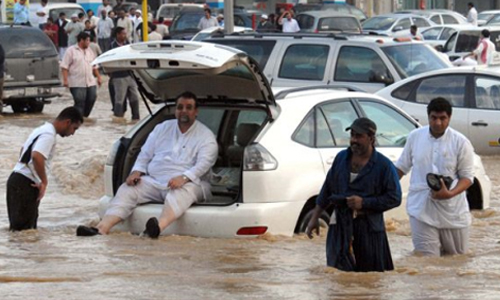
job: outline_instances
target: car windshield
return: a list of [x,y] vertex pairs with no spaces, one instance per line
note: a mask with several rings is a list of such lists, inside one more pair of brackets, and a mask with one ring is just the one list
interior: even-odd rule
[[493,16],[487,21],[486,25],[488,25],[500,23],[500,14],[498,14]]
[[495,14],[489,13],[481,13],[479,14],[478,15],[478,20],[485,20],[485,21],[487,20]]
[[170,31],[192,30],[199,30],[198,26],[200,19],[205,15],[202,13],[187,13],[185,14],[179,15],[173,22],[171,26]]
[[363,30],[383,30],[381,31],[389,30],[393,25],[396,21],[396,19],[391,17],[374,17],[365,21],[362,26]]
[[195,41],[201,41],[211,36],[212,33],[206,32],[201,33],[201,32],[199,33],[195,36],[194,36],[192,40]]
[[180,12],[181,8],[180,6],[173,6],[175,7],[169,6],[171,7],[162,7],[159,12],[159,17],[169,18],[173,18],[174,16]]
[[439,57],[436,51],[426,45],[420,44],[407,44],[405,45],[397,45],[384,47],[382,48],[384,52],[388,57],[392,64],[398,72],[402,79],[418,74],[450,67],[444,60]]
[[51,40],[47,36],[37,29],[35,30],[29,29],[31,30],[0,30],[0,40],[5,53],[5,58],[43,57],[52,56],[56,56],[57,54],[56,50]]
[[84,10],[81,8],[76,7],[74,8],[65,8],[51,9],[49,14],[55,22],[59,17],[60,13],[65,13],[67,19],[69,19],[71,15],[76,14],[84,13],[85,14]]
[[247,53],[251,57],[257,62],[262,71],[264,70],[271,53],[277,41],[267,40],[261,40],[257,43],[251,40],[234,40],[222,39],[218,40],[208,39],[207,42],[210,42],[224,45],[235,48]]
[[319,20],[318,27],[318,32],[325,31],[339,31],[354,32],[359,33],[360,29],[358,25],[357,19],[350,17],[326,17],[328,18],[323,18]]

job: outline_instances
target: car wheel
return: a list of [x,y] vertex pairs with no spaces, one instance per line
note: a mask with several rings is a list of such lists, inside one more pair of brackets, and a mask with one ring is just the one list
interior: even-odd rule
[[27,106],[27,112],[30,113],[40,113],[43,111],[44,105],[45,103],[41,101],[33,100],[34,101],[30,101]]
[[466,192],[466,197],[468,201],[469,207],[471,210],[478,209],[483,209],[482,197],[480,184],[479,183],[477,179],[474,179],[474,181],[473,185],[468,188]]
[[2,100],[0,98],[0,113],[2,113],[3,112],[3,108],[4,104]]
[[[305,214],[299,222],[298,227],[298,233],[302,233],[305,232],[311,218],[313,214],[314,209],[311,209]],[[319,224],[321,229],[325,229],[328,228],[329,221],[330,217],[326,211],[323,211],[320,216],[319,220]]]
[[16,103],[12,103],[11,106],[14,113],[24,113],[26,111],[27,105],[26,103],[22,102],[18,102]]

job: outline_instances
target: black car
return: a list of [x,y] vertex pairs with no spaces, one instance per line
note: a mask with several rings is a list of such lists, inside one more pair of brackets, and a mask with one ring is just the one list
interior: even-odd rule
[[61,85],[58,53],[55,46],[45,33],[37,28],[21,26],[8,26],[0,26],[0,43],[4,49],[5,53],[5,70],[3,99],[0,99],[0,113],[5,105],[10,105],[14,112],[42,112],[45,103],[50,103],[49,98],[61,96],[52,89]]

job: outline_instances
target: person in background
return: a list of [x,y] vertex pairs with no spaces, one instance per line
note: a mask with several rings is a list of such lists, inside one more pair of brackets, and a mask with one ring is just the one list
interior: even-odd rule
[[3,92],[4,75],[5,67],[5,52],[1,44],[0,45],[0,102],[2,102]]
[[114,11],[110,11],[108,14],[108,16],[113,22],[114,27],[118,26],[117,25],[117,17]]
[[41,5],[38,9],[36,13],[38,20],[39,28],[44,31],[45,25],[47,22],[48,16],[49,18],[46,8],[48,1],[49,0],[41,0]]
[[463,57],[463,61],[464,60],[469,57],[475,57],[478,65],[488,65],[495,51],[495,44],[492,43],[490,39],[490,33],[488,29],[483,29],[480,35],[480,39],[478,45],[475,50],[468,54]]
[[470,2],[469,1],[468,6],[467,22],[474,26],[477,26],[478,14],[478,13],[472,2]]
[[156,24],[156,30],[162,37],[162,39],[168,36],[169,35],[169,31],[168,26],[167,27],[164,23],[164,18],[162,17],[161,16],[158,20],[158,22],[160,23]]
[[295,33],[300,31],[300,28],[297,21],[292,17],[292,12],[288,11],[284,11],[278,20],[278,24],[282,25],[282,32],[285,33]]
[[200,20],[198,24],[197,28],[201,30],[212,27],[218,26],[218,22],[216,18],[212,16],[211,15],[211,11],[209,8],[205,8],[204,11],[205,15]]
[[73,14],[71,17],[71,22],[67,23],[64,29],[67,32],[68,36],[68,46],[72,46],[76,44],[77,44],[77,37],[84,29],[84,24],[80,23],[77,14]]
[[156,27],[157,28],[155,24],[149,23],[148,31],[149,31],[148,37],[148,41],[158,41],[163,39],[163,37],[156,31]]
[[418,29],[417,25],[411,25],[410,30],[410,37],[413,39],[423,41],[424,39],[423,35],[419,32],[418,33]]
[[114,24],[112,20],[107,16],[107,13],[105,9],[101,10],[101,17],[98,23],[97,30],[97,37],[99,46],[101,49],[103,53],[104,53],[110,49],[112,31],[114,27]]
[[113,10],[113,8],[109,2],[109,0],[103,0],[101,5],[98,6],[97,11],[97,15],[99,16],[103,15],[102,14],[103,9],[106,13],[107,16],[109,12]]
[[[116,28],[120,27],[124,29],[127,35],[127,39],[130,43],[132,40],[133,27],[133,23],[130,18],[126,16],[126,11],[122,9],[118,11],[118,16],[117,21]],[[116,36],[116,31],[115,34]]]
[[217,17],[218,25],[222,27],[224,26],[224,15],[222,14],[218,14]]
[[37,128],[31,133],[21,149],[20,157],[7,181],[7,208],[10,227],[10,231],[19,231],[37,228],[38,210],[41,200],[44,198],[49,181],[47,174],[50,169],[52,159],[54,155],[56,143],[56,136],[67,137],[73,135],[83,122],[82,116],[79,110],[74,107],[67,107],[51,122],[47,122],[43,125]]
[[133,36],[134,34],[134,42],[139,42],[143,40],[142,35],[138,33],[139,29],[142,33],[142,11],[138,9],[135,9],[134,31]]
[[257,31],[260,32],[270,32],[274,31],[274,26],[270,21],[269,23],[268,17],[266,14],[262,14],[260,20],[259,24],[258,22]]
[[84,13],[79,13],[78,16],[79,21],[81,24],[85,24],[85,22],[87,18],[86,18]]
[[134,29],[135,27],[135,23],[137,18],[136,15],[136,9],[135,7],[131,7],[129,10],[129,16],[128,16],[132,21],[134,25]]
[[[446,99],[439,97],[430,101],[427,107],[428,125],[415,129],[408,135],[404,149],[396,165],[400,179],[411,171],[409,192],[407,198],[407,212],[410,218],[412,240],[415,252],[428,256],[434,256],[464,254],[468,251],[469,230],[472,222],[465,191],[472,185],[474,178],[474,149],[469,140],[463,135],[449,126],[452,115],[452,106]],[[434,190],[427,179],[430,173],[449,177],[453,181],[449,187],[440,179],[440,187]]]
[[91,21],[89,20],[85,20],[84,24],[85,27],[83,31],[84,32],[88,34],[90,36],[91,42],[95,42],[96,40],[96,36],[95,32],[92,28]]
[[62,60],[68,47],[68,35],[65,30],[65,28],[68,23],[67,19],[66,21],[66,16],[64,12],[61,12],[58,19],[56,24],[58,27],[58,34],[59,54],[59,59]]
[[44,27],[43,30],[51,40],[57,48],[59,47],[58,40],[58,27],[53,21],[52,17],[48,17],[47,20],[47,22]]
[[26,0],[19,0],[19,1],[15,3],[13,10],[14,16],[13,20],[14,24],[19,25],[31,26],[30,22],[29,21],[29,10],[26,4]]
[[94,15],[94,12],[90,9],[88,9],[87,12],[88,19],[91,23],[91,27],[94,31],[96,37],[97,35],[97,26],[99,19],[98,17]]

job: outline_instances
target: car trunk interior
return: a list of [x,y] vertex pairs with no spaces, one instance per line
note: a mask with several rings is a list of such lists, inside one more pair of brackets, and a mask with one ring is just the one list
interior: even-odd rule
[[[242,201],[241,196],[241,178],[243,171],[245,147],[251,143],[268,121],[268,115],[264,106],[253,104],[246,105],[206,104],[203,99],[199,99],[199,113],[197,119],[210,128],[216,137],[219,148],[218,160],[212,169],[211,183],[212,189],[212,198],[201,201],[196,205],[218,205],[222,206]],[[113,169],[113,188],[115,193],[119,186],[123,183],[130,172],[140,151],[141,146],[145,143],[147,137],[156,125],[166,120],[174,118],[175,105],[166,105],[153,115],[150,120],[139,129],[131,139],[122,138]]]

